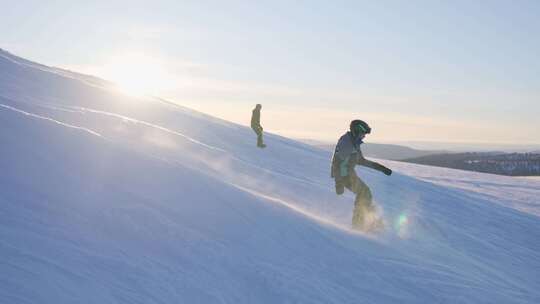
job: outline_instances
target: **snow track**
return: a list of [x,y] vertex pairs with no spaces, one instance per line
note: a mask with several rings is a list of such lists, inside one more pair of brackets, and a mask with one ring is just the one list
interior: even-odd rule
[[94,135],[101,137],[102,136],[98,133],[88,129],[64,123],[53,119],[30,113],[17,109],[13,107],[2,104],[0,104],[0,107],[10,110],[29,116],[40,119],[47,120],[66,127],[82,130],[91,134]]

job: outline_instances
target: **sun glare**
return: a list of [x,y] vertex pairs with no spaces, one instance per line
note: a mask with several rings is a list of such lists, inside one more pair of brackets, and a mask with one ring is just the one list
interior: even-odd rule
[[169,89],[173,88],[174,84],[174,77],[167,72],[164,63],[146,55],[133,53],[119,55],[112,59],[104,68],[105,77],[116,83],[120,91],[125,94],[132,96],[154,95],[158,95]]

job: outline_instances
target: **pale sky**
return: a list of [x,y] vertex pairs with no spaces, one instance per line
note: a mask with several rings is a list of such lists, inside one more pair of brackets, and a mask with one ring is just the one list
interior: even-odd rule
[[256,103],[263,104],[262,123],[266,130],[287,136],[333,141],[347,129],[350,119],[365,119],[374,130],[368,139],[373,142],[426,141],[523,144],[540,144],[540,1],[234,1],[64,1],[0,0],[0,47],[22,57],[45,64],[92,74],[120,83],[128,92],[152,94],[245,125],[249,124],[251,110]]

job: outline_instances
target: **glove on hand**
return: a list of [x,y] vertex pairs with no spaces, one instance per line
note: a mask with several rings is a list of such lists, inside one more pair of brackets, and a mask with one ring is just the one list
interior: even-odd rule
[[382,171],[385,175],[390,176],[392,174],[392,170],[388,168],[384,167],[382,170]]
[[336,179],[335,182],[335,190],[337,195],[340,195],[344,193],[344,185],[341,179]]

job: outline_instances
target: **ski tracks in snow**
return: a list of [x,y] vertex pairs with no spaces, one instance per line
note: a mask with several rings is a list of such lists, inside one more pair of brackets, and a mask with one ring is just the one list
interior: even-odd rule
[[35,118],[52,122],[62,126],[83,131],[98,137],[104,137],[99,133],[94,131],[87,128],[77,126],[66,123],[47,117],[35,114],[18,109],[14,107],[3,104],[0,104],[0,107],[28,116]]

